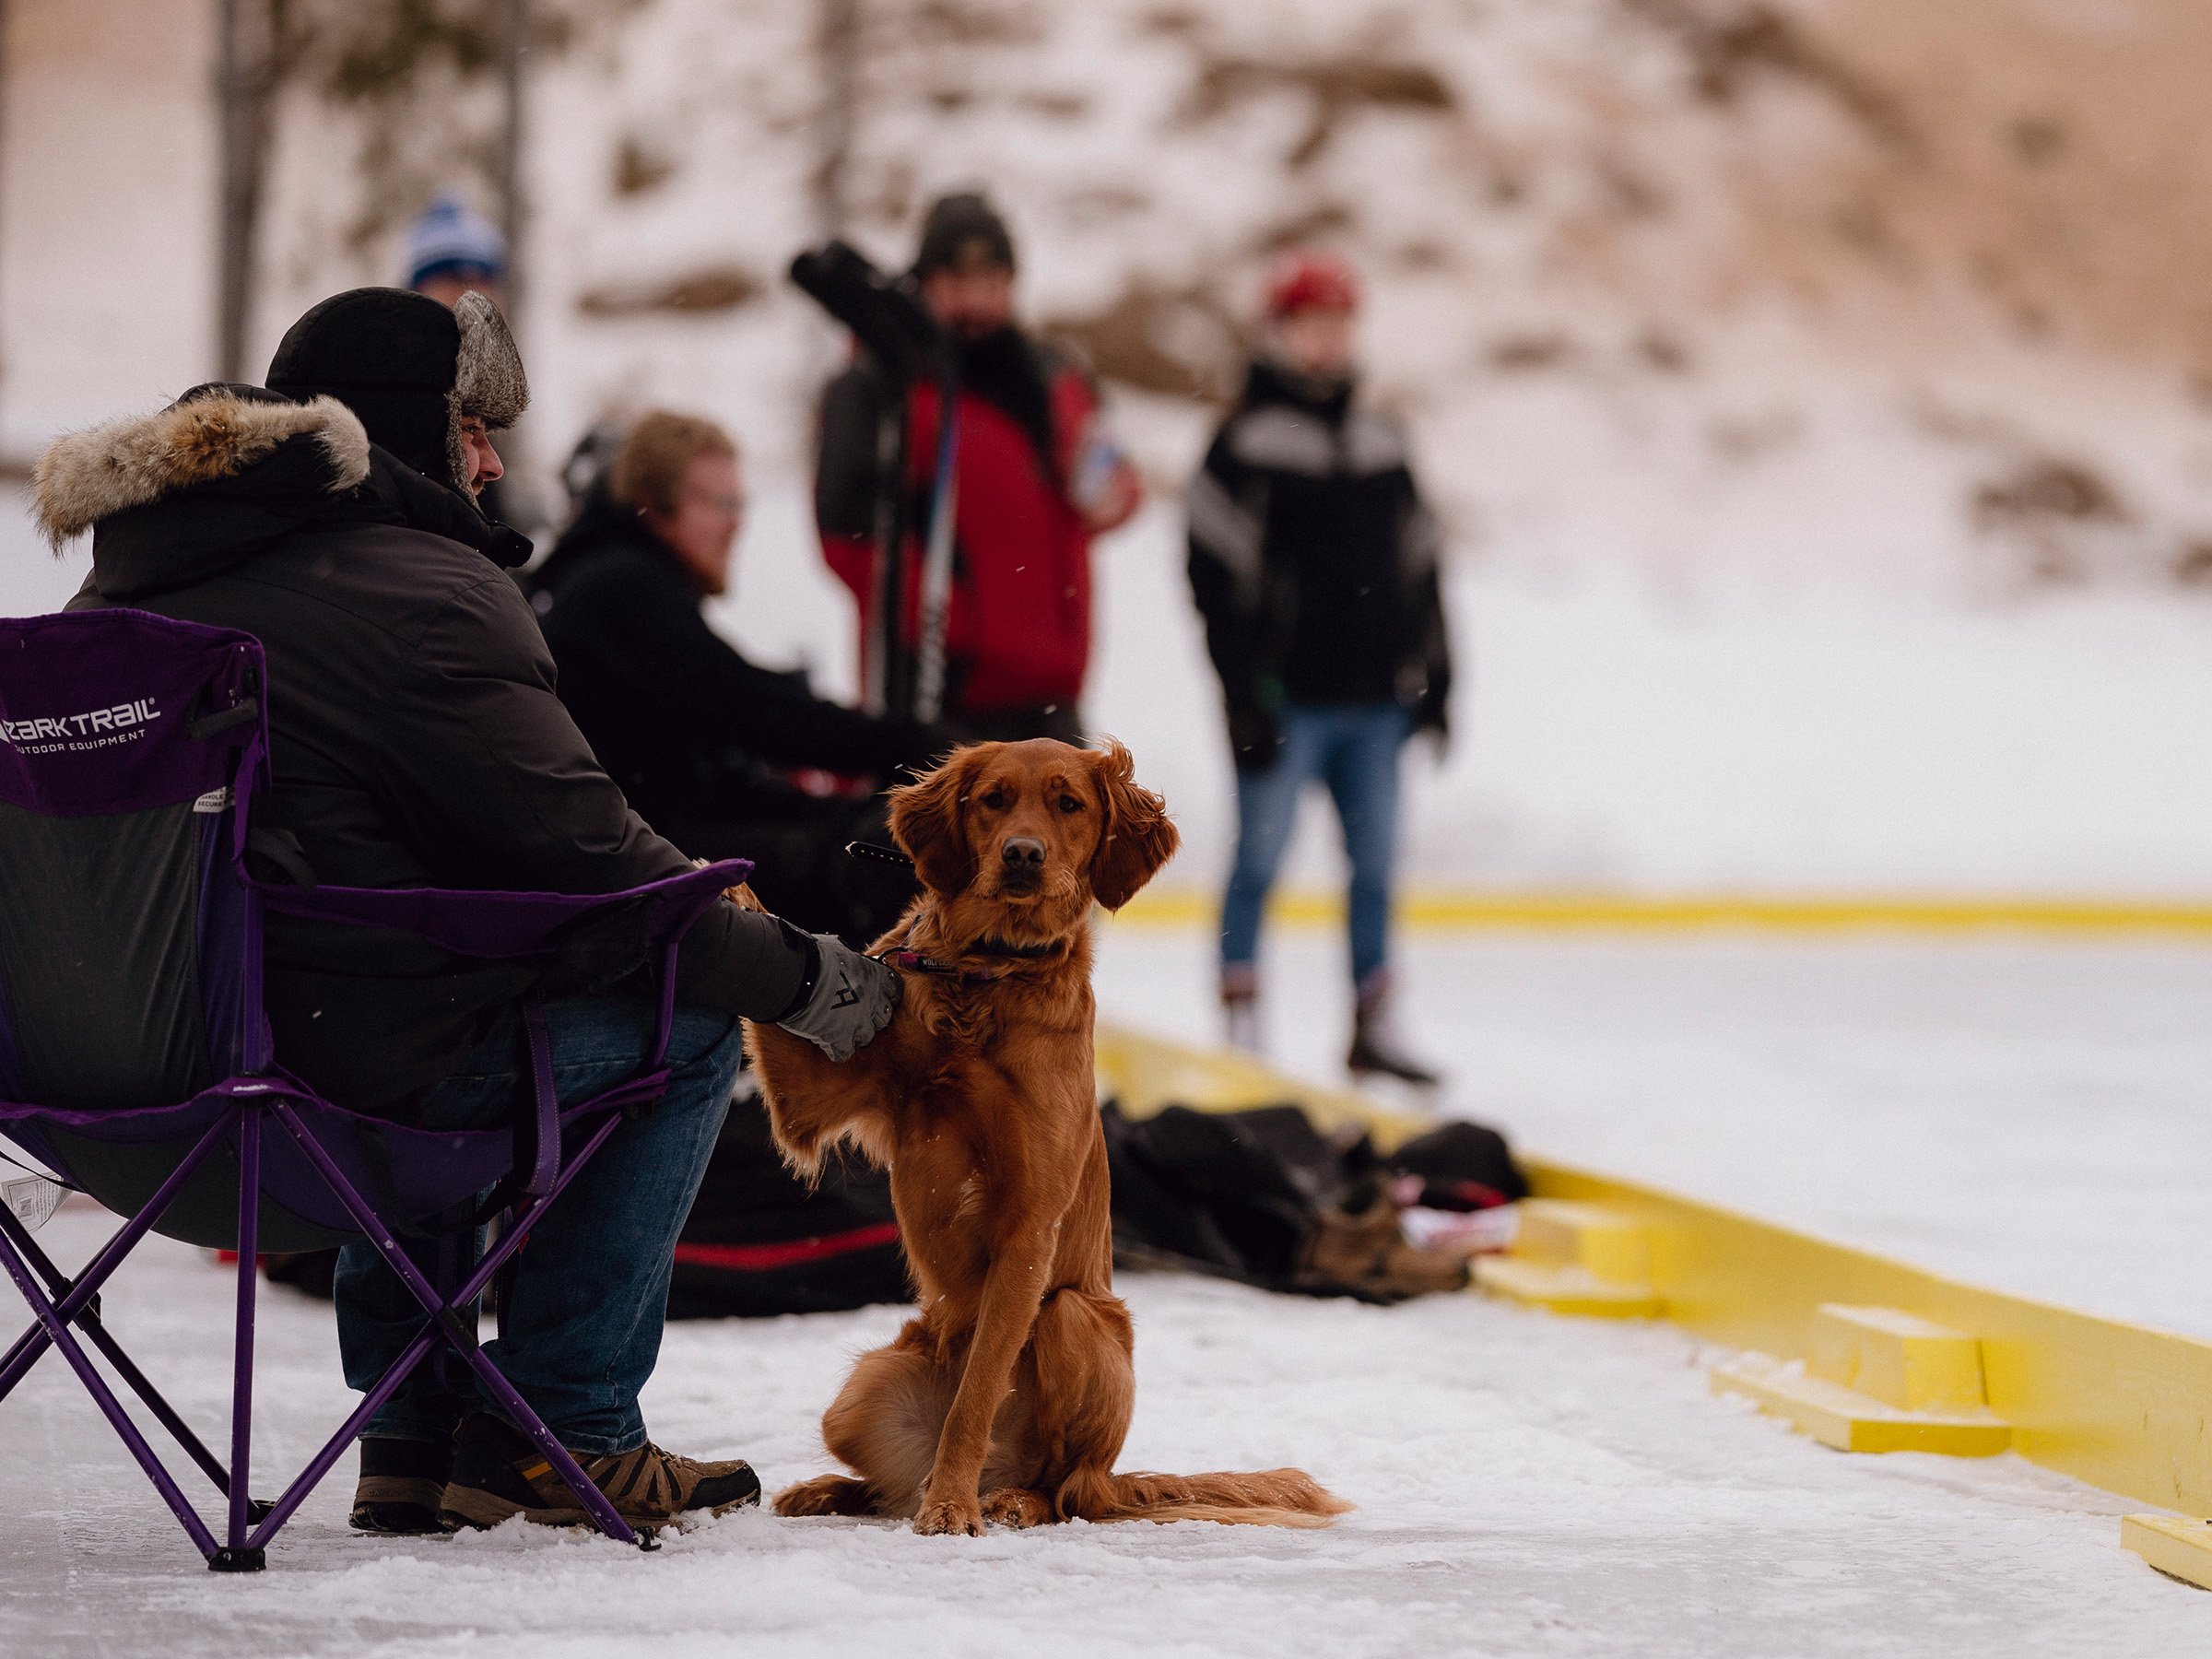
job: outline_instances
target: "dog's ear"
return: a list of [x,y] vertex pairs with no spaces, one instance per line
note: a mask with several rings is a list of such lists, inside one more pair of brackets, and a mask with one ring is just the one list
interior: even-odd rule
[[1108,738],[1105,748],[1092,753],[1091,761],[1103,808],[1101,836],[1089,868],[1093,893],[1099,903],[1110,911],[1118,910],[1141,889],[1177,850],[1181,839],[1160,796],[1134,783],[1134,759],[1125,746]]
[[922,886],[942,897],[953,897],[965,889],[975,877],[975,864],[965,829],[964,805],[976,769],[981,747],[971,747],[954,751],[946,760],[914,782],[890,791],[889,830],[894,841],[912,860]]

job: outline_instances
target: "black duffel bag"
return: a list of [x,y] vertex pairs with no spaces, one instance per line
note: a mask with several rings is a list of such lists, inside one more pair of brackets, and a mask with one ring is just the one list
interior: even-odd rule
[[1115,1256],[1121,1266],[1194,1271],[1290,1293],[1351,1296],[1382,1303],[1465,1285],[1468,1275],[1464,1253],[1415,1247],[1398,1224],[1401,1203],[1461,1212],[1490,1207],[1525,1197],[1528,1187],[1501,1135],[1478,1124],[1449,1123],[1382,1156],[1365,1134],[1328,1137],[1294,1103],[1214,1113],[1172,1104],[1144,1119],[1131,1120],[1110,1100],[1101,1109],[1110,1162]]

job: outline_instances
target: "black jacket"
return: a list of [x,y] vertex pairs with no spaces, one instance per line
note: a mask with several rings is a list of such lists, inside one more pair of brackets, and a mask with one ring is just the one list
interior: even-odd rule
[[806,766],[853,776],[878,776],[932,759],[939,744],[932,732],[910,723],[883,721],[812,695],[803,675],[771,671],[750,663],[713,632],[700,612],[700,594],[677,560],[629,508],[604,499],[588,505],[542,566],[524,579],[533,607],[559,669],[560,694],[601,762],[641,812],[653,821],[772,816],[790,791],[782,769]]
[[[512,561],[528,544],[486,521],[468,501],[370,446],[356,418],[328,398],[302,407],[247,389],[216,388],[160,413],[64,441],[41,466],[39,512],[52,535],[93,527],[93,571],[71,608],[122,605],[254,633],[266,649],[274,784],[257,812],[256,828],[292,833],[316,877],[339,885],[609,892],[679,873],[688,860],[630,811],[555,694],[553,665],[523,594],[494,556]],[[272,917],[266,926],[266,992],[278,1060],[342,1105],[400,1115],[528,989],[566,994],[624,977],[639,958],[603,951],[573,972],[453,958],[411,936]],[[799,1005],[817,960],[811,941],[778,923],[722,903],[695,926],[682,952],[680,983],[688,1000],[771,1019]]]
[[1285,704],[1398,702],[1414,712],[1416,725],[1445,732],[1452,665],[1438,583],[1439,533],[1413,482],[1404,439],[1394,423],[1354,404],[1349,383],[1317,384],[1263,361],[1253,364],[1242,398],[1218,431],[1188,493],[1189,573],[1243,763],[1266,764],[1274,748],[1273,718]]

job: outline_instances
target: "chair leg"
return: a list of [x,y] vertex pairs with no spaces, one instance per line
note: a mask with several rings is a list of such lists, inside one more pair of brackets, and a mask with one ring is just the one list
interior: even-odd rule
[[[479,1348],[464,1313],[527,1235],[527,1216],[489,1252],[451,1302],[424,1278],[386,1224],[361,1196],[286,1100],[276,1099],[270,1108],[386,1265],[430,1316],[430,1324],[415,1339],[424,1351],[440,1335],[460,1353],[479,1382],[543,1454],[603,1534],[621,1541],[651,1547],[629,1524]],[[552,1201],[619,1124],[610,1113],[531,1208],[530,1215]],[[305,1494],[297,1481],[248,1542],[262,1546]],[[316,1460],[318,1480],[342,1451],[342,1441],[334,1441]],[[401,1359],[410,1368],[422,1358],[412,1343]],[[397,1362],[382,1381],[396,1388]],[[354,1420],[365,1421],[365,1406]]]
[[34,1283],[29,1268],[11,1241],[0,1236],[0,1262],[33,1310],[48,1342],[60,1351],[196,1547],[211,1559],[218,1550],[217,1541],[75,1338],[58,1305],[47,1300]]
[[[91,1303],[100,1286],[164,1212],[192,1174],[229,1132],[236,1116],[235,1108],[218,1116],[141,1207],[79,1273],[70,1290],[53,1309],[66,1324]],[[26,1331],[0,1362],[0,1397],[4,1399],[47,1347],[48,1337],[41,1324]]]
[[[228,1496],[230,1482],[227,1471],[131,1359],[119,1341],[104,1327],[96,1296],[76,1315],[75,1325],[223,1495]],[[75,1282],[64,1274],[12,1214],[0,1207],[0,1229],[47,1288],[48,1296],[58,1302],[75,1288]]]
[[258,1238],[264,1109],[257,1101],[241,1105],[238,1119],[239,1204],[237,1228],[238,1265],[234,1328],[234,1371],[228,1524],[226,1546],[209,1556],[209,1569],[218,1571],[260,1571],[265,1569],[265,1548],[249,1547],[249,1532],[253,1521],[249,1496],[255,1310],[258,1283]]
[[429,1354],[440,1333],[434,1322],[417,1335],[344,1424],[275,1501],[259,1506],[258,1525],[247,1541],[247,1548],[263,1550],[307,1496],[311,1494],[382,1406]]

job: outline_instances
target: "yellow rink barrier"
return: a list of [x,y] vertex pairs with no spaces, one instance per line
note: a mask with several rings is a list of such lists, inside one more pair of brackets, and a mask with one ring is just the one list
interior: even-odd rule
[[[1641,1307],[1745,1355],[1746,1376],[1794,1398],[1761,1401],[1835,1445],[1986,1453],[2006,1446],[2030,1461],[2115,1493],[2199,1517],[2212,1513],[2212,1343],[2104,1319],[1957,1282],[1875,1254],[1653,1188],[1536,1158],[1522,1160],[1535,1195],[1551,1206],[1534,1248],[1506,1260],[1574,1267],[1599,1284],[1633,1278]],[[1173,1101],[1212,1111],[1295,1100],[1325,1127],[1360,1124],[1384,1149],[1429,1126],[1427,1119],[1389,1110],[1352,1091],[1297,1084],[1235,1053],[1206,1051],[1102,1025],[1097,1042],[1100,1086],[1136,1117]],[[2212,1527],[2200,1521],[2131,1516],[2123,1540],[2162,1571],[2212,1588]],[[1566,1312],[1618,1312],[1519,1293],[1505,1284],[1485,1287]],[[1951,1442],[1910,1424],[1956,1423]]]
[[[2201,899],[2077,899],[1989,896],[1689,894],[1651,895],[1594,891],[1483,890],[1415,888],[1399,895],[1393,912],[1400,925],[1417,932],[1534,931],[1669,933],[1728,930],[1793,934],[2011,932],[2063,935],[2149,935],[2212,941],[2212,900]],[[1218,915],[1218,895],[1189,888],[1148,888],[1116,914],[1117,923],[1159,926],[1210,926]],[[1341,924],[1342,898],[1312,891],[1281,892],[1269,904],[1269,920],[1292,927]]]

